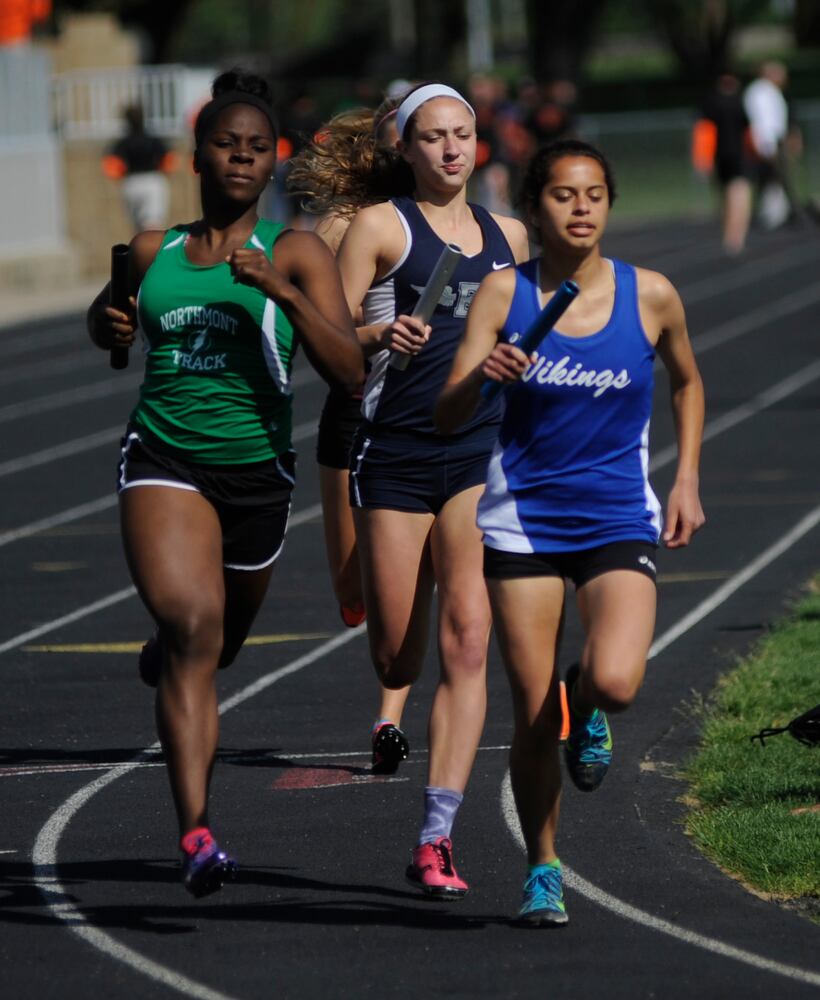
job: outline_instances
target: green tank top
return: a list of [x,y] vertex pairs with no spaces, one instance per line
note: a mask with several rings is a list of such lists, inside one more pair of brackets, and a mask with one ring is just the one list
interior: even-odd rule
[[[291,447],[291,405],[290,374],[295,347],[292,326],[277,305],[258,290],[234,281],[227,263],[199,267],[189,261],[184,247],[191,226],[170,228],[138,291],[138,314],[145,341],[145,376],[138,403],[130,418],[147,440],[185,453],[194,462],[209,465],[232,465],[270,460]],[[260,219],[245,246],[262,250],[269,258],[283,225]]]

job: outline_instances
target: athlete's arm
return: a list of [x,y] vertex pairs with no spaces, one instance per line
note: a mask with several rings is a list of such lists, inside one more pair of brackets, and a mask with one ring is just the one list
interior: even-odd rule
[[92,303],[87,312],[87,328],[94,345],[108,351],[113,347],[130,347],[134,342],[137,325],[136,306],[136,295],[143,278],[160,248],[164,237],[164,231],[145,231],[134,236],[129,246],[129,309],[125,311],[118,310],[109,305],[111,283],[107,283]]
[[703,385],[688,335],[683,305],[675,288],[662,274],[638,269],[638,289],[642,319],[645,313],[650,322],[644,324],[647,331],[654,329],[658,335],[656,349],[669,374],[672,404],[678,445],[678,464],[674,483],[668,499],[662,540],[667,547],[675,548],[687,545],[696,531],[706,522],[699,496],[699,464],[705,409]]
[[531,258],[528,234],[525,226],[518,220],[505,216],[492,214],[493,218],[499,226],[513,252],[515,263],[519,264]]
[[262,251],[243,247],[233,251],[228,260],[235,280],[257,288],[278,305],[291,323],[303,346],[310,362],[326,382],[343,385],[348,392],[355,392],[361,385],[364,375],[362,357],[333,256],[321,239],[311,232],[290,230],[274,243],[272,263]]
[[486,380],[508,383],[516,381],[526,369],[530,361],[520,349],[498,339],[509,312],[515,286],[515,271],[510,268],[489,274],[482,282],[471,304],[464,333],[456,353],[451,371],[434,407],[434,423],[441,434],[452,433],[471,418],[480,402],[480,390]]
[[[352,315],[357,315],[367,292],[375,280],[388,273],[400,258],[405,248],[404,231],[392,206],[386,202],[359,211],[350,225],[339,248],[337,260],[348,305]],[[366,357],[386,348],[411,355],[419,352],[429,337],[429,328],[416,319],[401,314],[393,322],[358,326],[356,332]]]

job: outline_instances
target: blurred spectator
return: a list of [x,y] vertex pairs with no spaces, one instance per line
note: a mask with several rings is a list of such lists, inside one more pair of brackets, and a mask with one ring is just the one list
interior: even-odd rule
[[503,113],[506,94],[503,82],[486,74],[476,73],[471,76],[467,85],[467,94],[476,116],[476,137],[477,141],[475,169],[471,183],[471,197],[489,211],[504,214],[511,214],[510,201],[510,176],[508,166],[503,160],[501,147],[500,120]]
[[524,124],[533,137],[537,146],[542,146],[559,139],[571,136],[575,127],[575,107],[577,99],[577,87],[569,80],[560,79],[541,85],[538,101],[531,105]]
[[152,135],[145,129],[143,108],[136,104],[126,108],[123,113],[127,133],[113,145],[102,161],[103,172],[111,179],[120,181],[123,200],[135,231],[166,228],[170,196],[166,174],[177,167],[177,158],[160,138]]
[[759,198],[758,215],[762,225],[768,229],[773,229],[787,221],[790,217],[801,218],[802,212],[792,181],[791,170],[792,158],[800,154],[803,144],[798,130],[790,125],[788,105],[784,93],[788,80],[787,69],[782,63],[772,61],[762,64],[757,79],[746,88],[743,99],[750,126],[753,147],[756,155]]
[[26,45],[31,39],[33,24],[47,19],[51,13],[51,0],[0,0],[0,46]]
[[752,192],[751,179],[753,169],[750,159],[748,120],[743,101],[740,80],[731,73],[724,73],[718,79],[714,88],[705,101],[701,119],[696,123],[693,133],[692,158],[696,170],[702,174],[713,176],[720,190],[723,245],[727,253],[734,255],[743,251],[751,217]]

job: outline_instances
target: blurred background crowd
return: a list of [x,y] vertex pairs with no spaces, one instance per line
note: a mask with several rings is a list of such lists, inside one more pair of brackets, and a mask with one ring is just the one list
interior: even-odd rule
[[279,173],[266,204],[270,214],[302,226],[312,224],[285,188],[289,160],[330,116],[347,108],[378,105],[386,94],[398,94],[419,80],[442,79],[462,88],[476,109],[480,153],[470,195],[494,211],[514,212],[518,175],[538,145],[560,136],[575,135],[599,144],[615,164],[619,185],[619,225],[634,225],[647,218],[711,218],[727,253],[742,253],[750,228],[812,225],[818,213],[812,192],[820,187],[820,5],[813,0],[433,0],[243,0],[0,0],[0,274],[0,291],[61,287],[105,273],[110,244],[128,239],[135,230],[183,220],[196,214],[196,180],[190,169],[190,124],[218,70],[241,64],[271,77],[282,127]]

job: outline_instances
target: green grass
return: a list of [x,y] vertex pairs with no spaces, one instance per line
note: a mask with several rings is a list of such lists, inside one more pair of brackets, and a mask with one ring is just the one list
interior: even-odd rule
[[691,810],[685,823],[696,844],[711,860],[755,890],[780,898],[804,900],[808,911],[818,912],[820,897],[820,812],[801,811],[820,803],[820,747],[804,747],[787,733],[768,739],[764,747],[749,738],[763,728],[782,726],[820,702],[820,575],[796,610],[767,636],[748,660],[722,679],[707,710],[700,749],[685,772],[691,784]]

